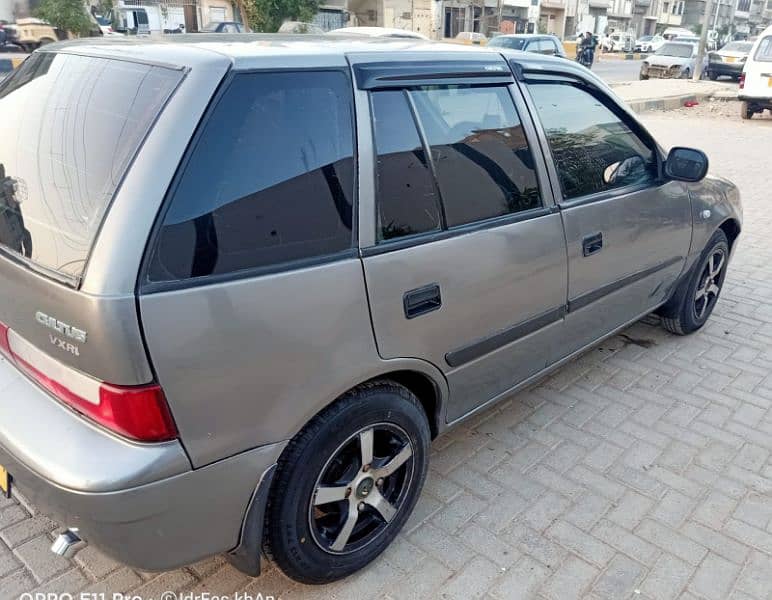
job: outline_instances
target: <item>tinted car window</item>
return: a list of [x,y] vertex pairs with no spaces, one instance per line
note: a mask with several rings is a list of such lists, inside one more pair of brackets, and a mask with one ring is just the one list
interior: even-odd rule
[[149,270],[150,281],[174,280],[228,273],[335,254],[352,247],[352,212],[354,187],[352,95],[348,78],[341,72],[325,72],[237,74],[212,112],[178,182],[162,226]]
[[372,102],[377,162],[376,175],[379,239],[384,240],[397,237],[441,229],[442,223],[438,198],[430,169],[407,99],[406,93],[402,91],[385,91],[372,94]]
[[507,89],[503,87],[433,86],[410,91],[430,148],[448,228],[539,207],[540,198],[533,160],[523,128]]
[[630,129],[627,124],[591,93],[572,85],[550,83],[529,84],[530,92],[536,105],[538,116],[545,130],[559,177],[564,198],[569,199],[624,186],[654,181],[657,177],[657,165],[655,153]]
[[755,60],[762,62],[772,62],[772,36],[767,36],[761,40],[755,55]]
[[491,40],[488,45],[492,47],[503,47],[518,50],[524,50],[526,40],[523,38],[509,37],[499,36]]
[[31,55],[17,71],[0,85],[0,247],[71,280],[76,280],[82,275],[89,253],[109,204],[125,172],[155,120],[181,79],[182,72],[161,67],[107,59],[45,52]]

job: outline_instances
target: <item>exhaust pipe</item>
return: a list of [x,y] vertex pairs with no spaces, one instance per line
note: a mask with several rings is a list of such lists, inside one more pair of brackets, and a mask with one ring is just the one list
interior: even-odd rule
[[57,536],[51,547],[51,551],[55,554],[67,558],[72,558],[75,554],[79,550],[86,546],[87,542],[79,537],[77,528],[70,528]]

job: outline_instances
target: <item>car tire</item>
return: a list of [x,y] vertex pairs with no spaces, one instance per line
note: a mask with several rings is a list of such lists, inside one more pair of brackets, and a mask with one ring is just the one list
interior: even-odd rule
[[711,81],[716,81],[718,78],[718,74],[713,71],[708,71],[708,76]]
[[649,78],[649,76],[647,75],[640,74],[639,77],[640,80],[648,80]]
[[290,442],[279,459],[266,512],[266,552],[286,575],[297,581],[308,584],[324,584],[346,577],[370,563],[390,544],[412,512],[426,477],[431,436],[426,414],[415,395],[405,388],[389,381],[378,381],[359,386],[328,407],[308,423]]
[[712,313],[720,294],[726,275],[729,253],[729,246],[725,233],[721,230],[717,230],[710,239],[703,252],[694,267],[687,286],[681,291],[681,296],[671,311],[662,315],[662,323],[666,330],[678,335],[686,335],[698,330],[703,326]]
[[751,119],[754,113],[754,112],[747,101],[742,101],[740,104],[740,114],[742,119],[745,120]]

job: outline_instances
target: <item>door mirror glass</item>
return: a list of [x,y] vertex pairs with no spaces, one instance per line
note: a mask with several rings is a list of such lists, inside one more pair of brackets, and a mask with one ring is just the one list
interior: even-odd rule
[[669,154],[665,166],[665,172],[668,177],[673,179],[690,182],[696,182],[702,180],[707,173],[709,164],[708,158],[702,151],[695,149],[680,147],[674,147]]

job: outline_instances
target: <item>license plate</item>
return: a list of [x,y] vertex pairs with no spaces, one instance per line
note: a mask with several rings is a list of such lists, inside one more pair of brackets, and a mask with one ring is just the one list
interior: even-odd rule
[[772,77],[768,77],[767,79],[768,87],[772,87]]
[[0,464],[0,490],[5,497],[10,497],[10,476],[5,468]]
[[736,62],[736,58],[734,57],[725,57],[725,61],[729,63],[733,63]]

